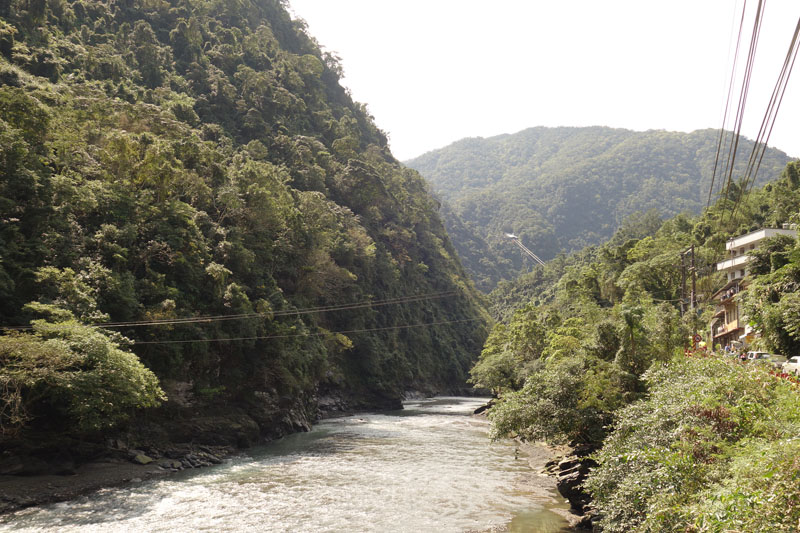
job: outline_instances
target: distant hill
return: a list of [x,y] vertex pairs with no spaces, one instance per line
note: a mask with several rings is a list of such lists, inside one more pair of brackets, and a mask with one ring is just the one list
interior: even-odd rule
[[[603,127],[569,128],[535,127],[514,134],[485,138],[467,138],[404,163],[425,176],[446,206],[442,211],[446,226],[465,267],[481,290],[490,291],[501,279],[509,279],[531,268],[532,263],[502,235],[510,231],[520,236],[524,244],[546,261],[561,252],[577,250],[609,239],[627,215],[656,208],[664,216],[672,216],[681,212],[699,212],[706,203],[718,141],[718,130],[700,130],[690,133],[671,132],[656,130],[641,132]],[[756,184],[776,178],[791,158],[778,149],[767,149]],[[753,146],[753,141],[744,139],[740,144],[734,176],[740,176]]]

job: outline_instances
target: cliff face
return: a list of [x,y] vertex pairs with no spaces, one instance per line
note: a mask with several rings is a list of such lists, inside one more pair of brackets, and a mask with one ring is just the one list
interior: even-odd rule
[[[135,342],[128,348],[158,377],[168,399],[163,411],[191,419],[208,409],[237,408],[256,421],[263,436],[276,427],[297,426],[285,416],[299,410],[298,421],[314,417],[319,394],[335,406],[396,405],[405,389],[440,390],[462,386],[486,335],[486,317],[448,239],[433,200],[419,174],[397,163],[363,104],[355,103],[339,84],[340,67],[276,1],[126,0],[11,0],[0,8],[0,323],[20,327],[43,315],[50,322],[72,319],[85,324],[121,323],[111,329]],[[64,414],[56,401],[28,404],[31,427],[48,425]]]

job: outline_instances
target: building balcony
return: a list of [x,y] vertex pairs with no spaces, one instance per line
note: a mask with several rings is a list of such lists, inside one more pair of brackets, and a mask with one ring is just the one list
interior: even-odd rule
[[751,257],[747,255],[741,255],[716,264],[717,271],[725,271],[739,269],[751,259]]
[[716,329],[713,334],[714,338],[721,336],[734,331],[738,330],[739,328],[738,320],[734,320],[725,324],[721,327]]

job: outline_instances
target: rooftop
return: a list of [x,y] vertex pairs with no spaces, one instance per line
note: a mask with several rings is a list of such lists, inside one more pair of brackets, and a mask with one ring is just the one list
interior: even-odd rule
[[763,228],[746,234],[729,240],[726,244],[726,250],[734,250],[741,247],[758,242],[764,239],[778,235],[788,235],[793,237],[797,237],[797,230],[789,228]]

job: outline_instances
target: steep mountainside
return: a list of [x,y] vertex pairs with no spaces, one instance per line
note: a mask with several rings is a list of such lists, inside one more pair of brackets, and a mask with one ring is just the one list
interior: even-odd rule
[[[665,217],[684,212],[698,212],[706,203],[718,140],[718,132],[713,130],[696,131],[690,134],[660,131],[639,132],[601,127],[579,128],[538,128],[490,138],[468,138],[406,162],[408,166],[417,170],[433,185],[435,191],[450,208],[445,213],[445,223],[465,266],[481,289],[490,290],[502,279],[511,279],[531,264],[512,243],[504,239],[503,232],[512,232],[520,236],[524,244],[545,260],[562,251],[571,251],[607,240],[627,215],[655,208]],[[758,184],[777,177],[790,158],[778,150],[768,149],[759,172]],[[734,176],[742,171],[754,143],[741,141]]]
[[[280,0],[10,0],[0,5],[0,325],[23,326],[43,315],[51,324],[38,325],[35,339],[21,336],[23,344],[66,338],[77,362],[60,369],[45,361],[48,382],[33,370],[42,362],[29,353],[7,348],[18,338],[8,333],[0,350],[1,378],[21,395],[3,396],[0,425],[6,435],[18,434],[20,425],[104,428],[112,419],[89,424],[78,409],[68,372],[104,371],[71,324],[127,323],[115,329],[135,342],[129,349],[157,375],[172,407],[242,406],[266,433],[272,425],[285,423],[288,410],[316,411],[315,395],[324,394],[360,405],[396,405],[404,390],[461,387],[486,335],[486,317],[449,241],[423,178],[391,157],[385,136],[339,83],[340,67],[288,14]],[[108,408],[117,398],[96,396],[90,398]],[[22,419],[5,418],[11,405]],[[119,386],[139,387],[134,378]]]
[[[792,161],[777,179],[740,197],[720,199],[699,215],[680,214],[664,221],[651,214],[629,218],[608,242],[556,259],[511,283],[502,283],[492,294],[495,312],[499,317],[472,372],[475,382],[499,393],[489,415],[496,435],[579,445],[580,451],[559,477],[559,491],[579,513],[591,510],[585,518],[606,532],[681,531],[704,529],[708,531],[795,531],[800,517],[800,506],[786,504],[799,489],[800,466],[797,462],[800,402],[797,375],[779,372],[771,360],[741,362],[724,348],[719,311],[735,302],[737,318],[754,331],[737,347],[791,357],[800,355],[800,243],[788,234],[762,240],[749,252],[748,274],[733,298],[712,297],[729,283],[725,273],[710,268],[725,257],[727,240],[764,228],[800,223],[800,161]],[[687,276],[679,258],[690,248],[697,275]],[[688,277],[697,297],[694,304],[685,289]]]

